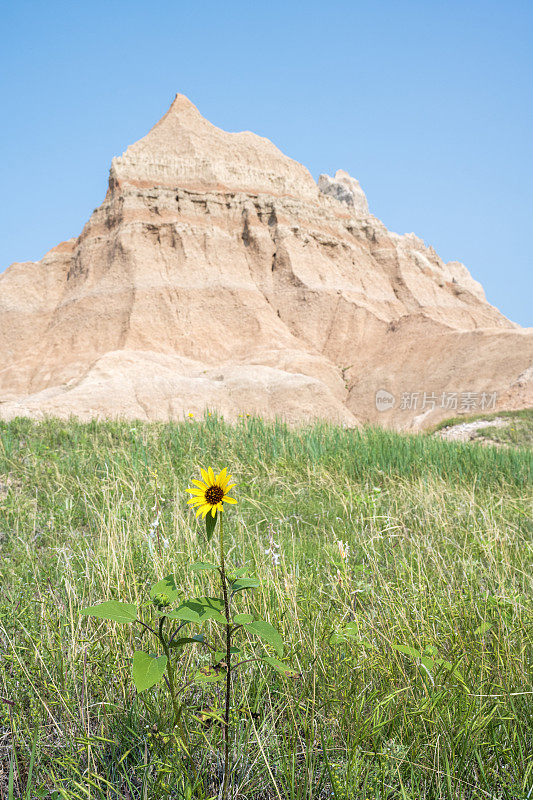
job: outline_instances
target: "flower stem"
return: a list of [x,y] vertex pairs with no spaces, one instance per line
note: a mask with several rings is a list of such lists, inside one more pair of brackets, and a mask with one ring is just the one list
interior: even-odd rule
[[220,570],[222,585],[226,623],[225,627],[226,633],[226,690],[225,694],[224,731],[224,773],[222,793],[222,800],[226,800],[228,795],[229,779],[230,746],[229,731],[230,707],[231,685],[231,635],[232,631],[229,602],[227,588],[227,581],[225,569],[224,552],[223,519],[221,512],[220,517],[219,537],[220,539]]

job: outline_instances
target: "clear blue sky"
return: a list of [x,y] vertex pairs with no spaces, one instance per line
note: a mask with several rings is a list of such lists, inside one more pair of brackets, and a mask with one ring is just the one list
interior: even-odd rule
[[92,211],[104,198],[110,159],[146,133],[165,112],[177,91],[186,94],[210,121],[227,130],[248,129],[269,138],[286,153],[306,165],[314,176],[343,167],[360,180],[372,210],[392,231],[417,233],[445,259],[462,261],[485,287],[488,298],[515,322],[532,325],[533,118],[533,2],[470,0],[290,2],[132,0],[77,2],[4,0],[0,3],[1,161],[2,177],[0,271],[16,260],[36,260],[59,241],[79,234]]

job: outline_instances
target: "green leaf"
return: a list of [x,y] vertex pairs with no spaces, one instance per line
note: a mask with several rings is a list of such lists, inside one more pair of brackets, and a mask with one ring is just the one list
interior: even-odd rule
[[339,631],[339,635],[340,634],[349,638],[358,639],[359,635],[358,624],[354,622],[349,622]]
[[198,561],[191,566],[191,570],[194,572],[200,572],[206,570],[214,570],[218,569],[217,565],[210,563],[206,562]]
[[177,609],[168,612],[166,615],[168,619],[180,620],[188,622],[194,622],[199,623],[203,621],[201,614],[203,607],[194,601],[187,601],[180,604]]
[[446,660],[442,659],[436,659],[435,662],[437,665],[442,666],[454,677],[460,681],[461,683],[465,684],[464,678],[461,673],[456,666],[452,665],[452,663]]
[[164,578],[152,586],[150,590],[150,598],[153,599],[159,595],[163,595],[167,597],[170,603],[175,602],[181,593],[176,582],[176,579],[174,575],[169,575]]
[[125,603],[115,600],[110,600],[94,606],[87,607],[81,610],[80,614],[86,616],[92,616],[101,619],[114,621],[120,623],[131,623],[137,619],[137,607],[133,604]]
[[178,608],[169,612],[166,616],[170,619],[177,619],[190,622],[202,623],[210,619],[217,622],[226,623],[226,619],[223,613],[224,606],[222,602],[216,598],[201,597],[181,603]]
[[429,657],[423,656],[420,660],[422,665],[430,674],[433,669],[435,664],[435,663],[433,659]]
[[[214,658],[215,662],[225,661],[226,657],[226,650],[219,650],[214,653]],[[242,652],[240,648],[236,647],[230,647],[230,651],[232,655],[240,654]]]
[[406,646],[400,645],[393,645],[393,649],[397,650],[397,651],[406,655],[414,659],[418,659],[422,658],[422,654],[414,648]]
[[233,621],[236,624],[243,625],[248,623],[253,622],[254,618],[251,614],[246,613],[242,613],[234,616]]
[[133,656],[132,671],[132,677],[137,691],[141,692],[152,687],[163,677],[167,664],[167,658],[165,655],[157,656],[140,651],[135,651]]
[[253,622],[249,623],[244,626],[249,632],[258,636],[272,646],[279,656],[283,656],[284,645],[281,637],[278,631],[268,622],[261,620],[256,620]]
[[209,542],[214,532],[217,520],[218,512],[215,512],[215,516],[213,517],[210,510],[205,517],[207,540]]
[[343,641],[345,637],[355,639],[359,639],[359,634],[358,627],[356,622],[349,622],[337,631],[334,631],[331,635],[329,641],[330,644],[337,644]]
[[176,639],[171,642],[170,646],[174,648],[182,647],[186,644],[191,643],[204,643],[206,638],[202,635],[204,634],[200,634],[192,637],[183,637]]
[[475,631],[476,634],[483,634],[485,633],[492,628],[492,623],[488,622],[485,622],[480,625]]
[[216,670],[212,667],[206,666],[199,669],[196,673],[193,679],[195,683],[202,685],[207,684],[211,684],[221,682],[225,677],[225,672]]
[[291,666],[279,660],[274,657],[265,657],[261,660],[268,664],[272,667],[278,672],[284,676],[291,678],[300,677],[300,673],[292,668]]
[[244,576],[248,569],[247,567],[242,567],[235,570],[230,570],[231,574],[231,576],[230,581],[233,582],[236,578]]
[[231,585],[232,592],[234,593],[250,588],[256,588],[260,585],[260,581],[256,579],[252,578],[241,578],[234,581]]

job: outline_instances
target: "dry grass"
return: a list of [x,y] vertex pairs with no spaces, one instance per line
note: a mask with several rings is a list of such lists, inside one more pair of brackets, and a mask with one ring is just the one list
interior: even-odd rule
[[[282,678],[264,665],[244,667],[236,685],[234,793],[241,798],[379,798],[506,798],[532,797],[530,455],[369,430],[363,433],[320,427],[297,432],[251,420],[234,429],[212,418],[180,425],[33,423],[23,420],[0,426],[1,534],[2,568],[0,694],[14,703],[0,708],[0,777],[6,792],[13,744],[17,758],[13,774],[13,797],[24,796],[34,738],[37,744],[29,797],[140,799],[190,797],[191,777],[168,728],[169,713],[162,688],[136,696],[128,673],[140,633],[129,627],[79,617],[81,607],[110,597],[145,603],[149,586],[165,574],[177,573],[186,596],[210,593],[210,575],[195,576],[188,567],[200,557],[211,561],[210,548],[186,506],[185,487],[198,462],[230,467],[239,482],[237,510],[228,515],[233,564],[248,565],[262,580],[261,588],[240,598],[240,610],[254,610],[282,630],[297,678]],[[219,688],[187,689],[188,723],[207,796],[216,796],[221,778],[219,724],[201,715],[220,708]],[[156,492],[164,497],[160,546],[149,534]],[[191,650],[179,666],[185,682],[197,663],[210,663],[205,653]],[[277,566],[265,552],[272,532],[282,555]],[[266,652],[261,644],[243,642],[247,654]]]

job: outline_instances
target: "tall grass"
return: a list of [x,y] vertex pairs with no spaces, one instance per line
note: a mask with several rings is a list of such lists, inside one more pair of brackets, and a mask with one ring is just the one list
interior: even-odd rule
[[[0,702],[0,786],[7,795],[13,753],[14,797],[24,795],[32,762],[32,796],[75,798],[187,798],[191,779],[167,729],[171,711],[161,707],[159,689],[136,697],[129,676],[131,654],[140,638],[130,629],[80,618],[80,607],[112,597],[134,602],[146,600],[147,588],[158,578],[176,571],[188,593],[210,592],[210,576],[194,577],[186,565],[209,556],[210,548],[186,505],[185,487],[199,463],[230,467],[238,482],[239,504],[228,525],[234,564],[249,563],[262,579],[262,589],[240,601],[243,611],[253,608],[282,630],[297,677],[285,679],[260,666],[243,673],[235,691],[239,701],[234,728],[240,756],[233,773],[233,789],[242,798],[411,798],[533,798],[531,648],[531,451],[456,444],[425,436],[404,436],[375,429],[353,431],[320,424],[297,430],[248,418],[234,428],[213,417],[179,424],[44,422],[21,420],[0,424],[0,531],[2,594],[0,601],[0,694],[15,705]],[[195,689],[188,696],[197,764],[213,797],[220,788],[218,689]],[[160,535],[163,546],[149,536],[156,491],[165,498]],[[280,544],[281,560],[277,566],[266,552],[271,535]],[[352,637],[332,636],[349,622]],[[193,663],[184,659],[182,674],[188,675]]]

